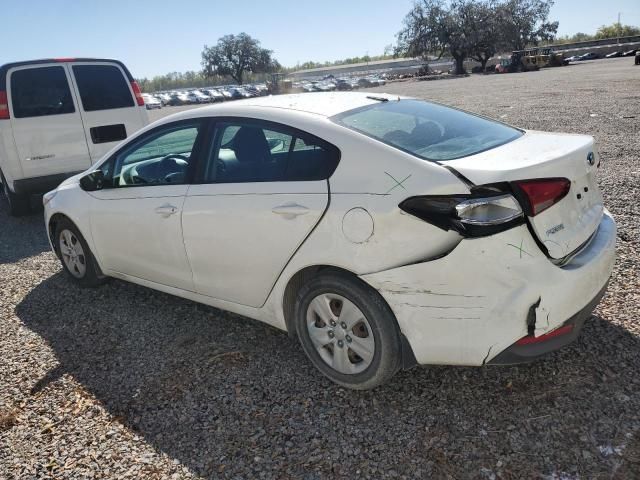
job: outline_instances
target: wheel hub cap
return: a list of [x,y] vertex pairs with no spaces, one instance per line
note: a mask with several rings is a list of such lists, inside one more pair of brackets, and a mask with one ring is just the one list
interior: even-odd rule
[[360,309],[351,301],[340,295],[327,293],[319,295],[311,301],[307,311],[307,329],[312,342],[323,361],[333,369],[343,374],[356,374],[365,370],[373,360],[375,349],[375,340],[369,323]]
[[60,232],[59,243],[59,249],[64,263],[70,273],[77,278],[83,278],[86,272],[86,259],[82,245],[74,233],[67,229],[65,229]]

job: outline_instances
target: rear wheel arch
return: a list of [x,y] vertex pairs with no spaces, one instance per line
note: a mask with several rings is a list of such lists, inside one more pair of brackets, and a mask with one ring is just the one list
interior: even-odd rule
[[343,268],[331,265],[314,265],[305,267],[294,274],[289,280],[284,292],[282,305],[286,329],[290,337],[296,336],[295,315],[295,306],[298,293],[303,286],[319,274],[328,272],[337,273],[347,276],[375,291],[378,295],[380,300],[387,307],[400,334],[401,340],[402,369],[408,369],[417,365],[417,361],[409,342],[402,331],[398,321],[393,310],[386,300],[376,289],[366,282],[353,272]]
[[356,275],[345,269],[329,265],[314,265],[305,267],[294,274],[287,283],[284,293],[282,302],[285,324],[289,335],[293,337],[296,333],[294,318],[295,303],[297,295],[301,287],[322,271],[340,271],[356,277]]

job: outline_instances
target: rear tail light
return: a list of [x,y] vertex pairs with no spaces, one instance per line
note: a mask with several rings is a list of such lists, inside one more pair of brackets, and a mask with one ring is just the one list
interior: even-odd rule
[[6,91],[0,91],[0,119],[9,119],[10,117],[8,101]]
[[399,207],[406,212],[445,230],[454,230],[468,237],[480,237],[494,234],[506,230],[524,222],[523,212],[517,200],[510,194],[478,197],[464,196],[432,197],[428,196],[412,197],[402,202]]
[[144,106],[144,100],[142,96],[142,93],[138,84],[136,81],[131,81],[131,86],[138,105],[139,106]]
[[546,179],[525,180],[514,182],[515,186],[522,192],[526,205],[527,215],[532,217],[551,207],[565,197],[570,190],[571,182],[565,178],[548,178]]

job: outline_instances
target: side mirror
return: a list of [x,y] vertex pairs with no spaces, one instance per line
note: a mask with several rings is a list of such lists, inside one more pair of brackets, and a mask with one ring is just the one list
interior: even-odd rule
[[96,170],[87,174],[80,179],[80,184],[81,188],[85,191],[92,191],[101,190],[104,185],[104,172],[101,170]]

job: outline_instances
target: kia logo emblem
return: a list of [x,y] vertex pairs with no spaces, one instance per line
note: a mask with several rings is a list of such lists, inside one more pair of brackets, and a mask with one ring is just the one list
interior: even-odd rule
[[589,165],[593,166],[595,162],[595,156],[593,152],[589,152],[587,156],[587,161]]

